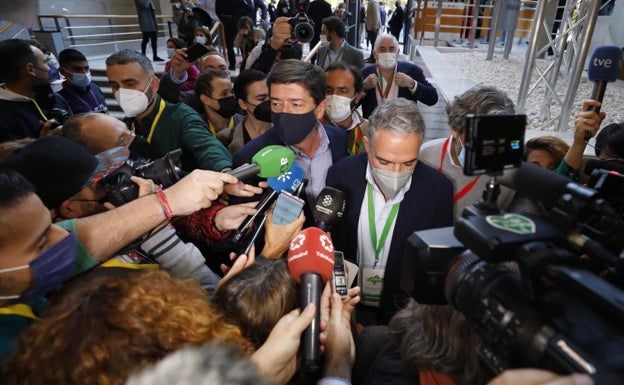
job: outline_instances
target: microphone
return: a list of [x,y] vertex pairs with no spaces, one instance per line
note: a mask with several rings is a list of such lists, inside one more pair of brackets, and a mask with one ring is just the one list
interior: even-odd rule
[[319,334],[320,330],[320,298],[324,284],[329,280],[332,274],[334,265],[334,247],[328,234],[316,227],[311,227],[303,230],[296,235],[291,242],[287,259],[288,267],[291,275],[296,282],[301,284],[300,291],[300,305],[302,309],[312,302],[316,307],[316,315],[310,326],[304,332],[302,338],[302,344],[304,365],[313,371],[320,368]]
[[256,175],[262,178],[268,178],[277,177],[290,170],[294,162],[294,152],[290,149],[284,146],[276,145],[272,145],[266,147],[259,151],[252,157],[251,164],[243,165],[226,173],[235,176],[238,180],[243,180]]
[[284,190],[290,192],[296,191],[300,186],[304,177],[304,172],[302,168],[296,164],[293,163],[289,170],[282,174],[275,177],[271,177],[267,179],[269,187],[261,199],[255,207],[256,211],[255,215],[248,215],[244,221],[234,233],[231,239],[237,244],[247,233],[258,216],[262,216],[277,198],[280,192]]
[[[618,79],[622,66],[622,48],[615,46],[601,46],[596,48],[591,57],[588,67],[588,79],[594,83],[591,99],[599,101],[602,103],[606,88],[607,82],[614,82]],[[590,110],[599,113],[601,108],[598,106],[591,106]],[[586,132],[585,137],[586,141],[591,138],[591,134]]]
[[343,191],[327,186],[319,193],[314,207],[313,214],[315,221],[315,225],[323,231],[328,231],[331,226],[339,219],[342,218],[345,208],[345,204],[346,202]]

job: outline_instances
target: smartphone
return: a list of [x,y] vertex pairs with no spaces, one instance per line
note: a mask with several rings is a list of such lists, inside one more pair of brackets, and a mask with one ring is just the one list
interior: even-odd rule
[[305,203],[304,200],[289,193],[282,190],[278,197],[272,212],[272,223],[279,225],[283,225],[291,223],[299,217]]
[[334,251],[335,256],[334,267],[332,277],[332,288],[333,292],[338,293],[343,299],[348,295],[347,278],[344,264],[345,262],[344,258],[344,254],[340,251]]
[[464,175],[474,175],[499,173],[506,169],[520,167],[524,154],[524,138],[526,123],[526,115],[466,115],[466,127]]
[[186,61],[189,62],[193,62],[205,55],[205,54],[209,52],[208,48],[202,44],[198,43],[196,43],[187,49],[186,52],[187,56]]

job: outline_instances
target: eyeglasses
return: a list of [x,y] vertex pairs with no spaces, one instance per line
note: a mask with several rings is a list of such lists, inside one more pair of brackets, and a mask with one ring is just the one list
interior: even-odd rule
[[82,202],[96,202],[101,205],[108,201],[107,196],[102,197],[104,198],[96,199],[70,199],[71,201]]

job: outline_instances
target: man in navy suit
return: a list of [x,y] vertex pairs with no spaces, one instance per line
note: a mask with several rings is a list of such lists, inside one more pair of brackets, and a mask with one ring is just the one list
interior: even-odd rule
[[[309,182],[306,189],[306,199],[310,208],[325,185],[326,174],[330,166],[347,154],[347,136],[344,130],[331,126],[324,126],[318,121],[324,116],[326,107],[326,83],[325,74],[320,67],[298,60],[282,60],[274,65],[267,79],[271,104],[272,120],[273,126],[263,134],[248,143],[234,154],[233,163],[235,168],[245,163],[249,163],[254,155],[264,147],[277,144],[289,146],[295,151],[295,162],[302,167]],[[311,220],[308,210],[306,217]]]
[[431,106],[437,103],[438,97],[435,87],[427,81],[421,68],[413,63],[398,61],[399,45],[395,37],[388,34],[383,34],[378,37],[375,43],[373,53],[377,64],[365,67],[362,71],[364,79],[364,90],[366,94],[362,100],[363,117],[368,118],[376,107],[386,101],[400,97]]
[[364,325],[385,324],[401,308],[408,296],[401,291],[399,286],[405,241],[409,235],[419,230],[453,225],[453,186],[449,179],[418,160],[425,129],[423,119],[415,103],[403,98],[398,98],[380,105],[370,117],[368,133],[364,140],[367,153],[345,158],[330,168],[327,178],[327,185],[342,190],[346,198],[346,209],[341,221],[332,228],[332,236],[336,250],[344,251],[345,257],[359,264],[358,283],[361,288],[362,303],[356,310],[356,321]]

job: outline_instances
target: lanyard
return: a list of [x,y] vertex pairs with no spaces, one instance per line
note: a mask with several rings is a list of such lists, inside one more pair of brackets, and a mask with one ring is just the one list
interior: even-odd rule
[[343,43],[334,60],[331,59],[331,50],[328,46],[327,56],[326,54],[325,61],[329,60],[329,61],[328,65],[334,63],[332,62],[336,62],[340,61],[344,53],[346,40],[345,42],[343,39]]
[[48,119],[39,106],[37,102],[33,99],[29,98],[34,104],[38,111],[40,115],[43,119],[45,121],[49,120]]
[[[216,137],[216,133],[217,134],[214,126],[210,120],[208,120],[209,129],[212,134]],[[232,116],[229,121],[228,126],[225,128],[229,128],[233,126],[234,124],[233,116]]]
[[63,88],[72,94],[89,110],[99,107],[99,104],[97,99],[95,95],[94,94],[92,89],[88,89],[95,103],[95,107],[89,105],[87,101],[85,100],[69,86],[64,84]]
[[362,152],[363,152],[362,145],[362,131],[359,124],[353,128],[353,142],[351,146],[350,151],[351,155],[356,155]]
[[377,232],[375,218],[373,194],[373,190],[371,185],[369,182],[367,186],[368,200],[368,215],[369,227],[372,245],[375,253],[375,267],[379,260],[379,255],[384,245],[391,227],[398,212],[400,202],[395,203],[392,207],[389,214],[381,234],[381,238],[377,241]]
[[148,143],[151,143],[152,137],[154,133],[155,129],[156,126],[163,112],[166,105],[165,101],[161,99],[160,102],[158,111],[156,116],[152,123],[147,139],[146,139]]
[[[454,203],[458,201],[462,198],[473,189],[481,175],[477,175],[475,178],[466,185],[458,192],[454,196],[453,201]],[[438,169],[439,173],[443,171],[443,162],[445,157],[452,137],[448,137],[444,142],[441,154],[440,160],[440,164]]]
[[392,74],[389,81],[387,82],[385,90],[382,92],[381,84],[384,79],[379,70],[378,68],[377,70],[378,82],[377,86],[377,90],[379,94],[382,99],[387,99],[393,84],[396,71],[396,68],[395,70]]
[[29,305],[20,303],[3,307],[0,308],[0,314],[9,315],[18,315],[26,318],[37,319],[32,309]]

